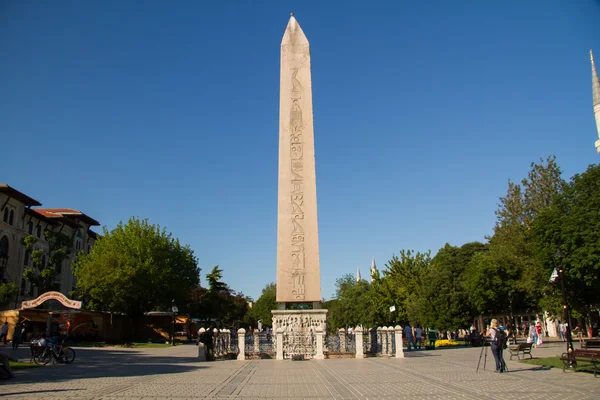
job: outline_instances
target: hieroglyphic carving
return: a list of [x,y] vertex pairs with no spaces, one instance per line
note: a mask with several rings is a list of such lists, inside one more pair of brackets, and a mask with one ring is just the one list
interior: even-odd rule
[[291,217],[292,228],[291,237],[292,251],[291,255],[292,261],[292,295],[294,300],[304,300],[306,295],[305,282],[304,278],[306,273],[305,266],[304,225],[304,181],[302,173],[303,171],[303,117],[300,102],[302,98],[302,86],[299,80],[297,79],[298,69],[292,69],[291,79],[292,83],[291,96],[292,100],[292,104],[290,112],[290,165],[292,178],[290,183],[292,187],[292,192],[290,197],[292,214]]
[[297,43],[293,45],[289,44],[282,45],[282,49],[283,55],[290,64],[291,68],[300,68],[304,67],[307,63],[309,59],[310,49],[308,44],[299,44]]

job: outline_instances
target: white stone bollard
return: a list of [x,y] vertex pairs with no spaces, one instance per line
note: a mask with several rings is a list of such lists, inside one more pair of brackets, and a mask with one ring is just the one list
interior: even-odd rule
[[355,329],[355,339],[356,359],[360,359],[364,358],[363,337],[363,327],[358,325]]
[[401,326],[397,325],[395,328],[395,340],[396,344],[395,355],[396,358],[404,358],[403,345],[402,334],[402,330],[403,330]]
[[245,361],[245,334],[246,332],[244,328],[242,328],[238,330],[238,349],[239,351],[237,356],[237,360]]
[[383,327],[377,327],[377,346],[376,353],[382,353],[383,351],[382,329],[382,328]]
[[316,353],[314,358],[319,360],[323,360],[324,359],[323,346],[323,338],[324,334],[323,329],[322,327],[318,326],[315,333],[316,337]]
[[278,328],[276,332],[277,343],[276,345],[277,349],[276,354],[276,360],[282,360],[284,359],[283,350],[283,330],[282,328]]
[[340,348],[340,352],[343,353],[346,351],[346,333],[345,329],[341,328],[339,330]]
[[259,354],[260,352],[260,342],[259,331],[255,330],[253,333],[254,345],[254,353]]

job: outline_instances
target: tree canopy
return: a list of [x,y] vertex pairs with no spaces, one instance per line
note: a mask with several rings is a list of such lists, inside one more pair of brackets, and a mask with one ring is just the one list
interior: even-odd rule
[[[493,234],[487,238],[487,243],[472,242],[458,247],[447,244],[431,259],[429,254],[402,250],[398,256],[393,256],[381,274],[377,271],[372,282],[356,281],[352,275],[346,275],[336,281],[336,297],[328,302],[330,325],[336,328],[360,324],[383,325],[406,321],[446,330],[468,327],[476,315],[509,314],[511,307],[515,310],[546,310],[559,314],[563,308],[558,286],[549,284],[548,279],[553,268],[559,264],[552,257],[559,247],[566,256],[560,262],[565,268],[565,283],[574,316],[586,315],[590,322],[591,310],[598,310],[600,303],[600,201],[600,166],[591,166],[583,173],[575,175],[568,183],[563,180],[561,170],[554,156],[532,163],[526,178],[517,183],[509,180],[506,196],[500,197]],[[389,306],[396,306],[396,313],[389,312]]]
[[191,290],[199,284],[199,269],[193,252],[188,246],[184,246],[163,228],[157,225],[150,225],[146,219],[131,218],[126,224],[120,223],[111,231],[104,229],[103,237],[99,238],[89,254],[81,253],[74,266],[74,274],[77,281],[75,294],[84,300],[87,308],[125,313],[131,316],[138,316],[148,311],[158,310],[162,311],[170,310],[173,299],[178,304],[185,304]]
[[272,315],[271,311],[276,309],[276,284],[272,281],[263,288],[260,296],[257,300],[253,305],[251,313],[253,318],[257,321],[261,321],[262,325],[267,326],[272,326]]

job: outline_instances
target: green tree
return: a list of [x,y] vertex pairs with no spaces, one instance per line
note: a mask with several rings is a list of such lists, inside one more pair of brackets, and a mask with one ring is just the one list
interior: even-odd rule
[[0,282],[0,308],[4,308],[13,302],[18,291],[17,285],[13,282]]
[[551,206],[540,213],[534,225],[540,259],[543,266],[543,281],[548,291],[553,291],[554,297],[561,298],[557,287],[548,287],[547,281],[555,264],[553,256],[558,248],[566,255],[562,262],[564,266],[565,284],[572,309],[581,314],[586,316],[590,324],[592,309],[600,304],[600,220],[599,216],[600,204],[600,165],[592,165],[583,173],[573,176],[563,192]]
[[[480,270],[475,272],[481,279],[480,283],[501,281],[501,285],[494,288],[475,288],[482,293],[494,290],[499,292],[493,301],[488,302],[488,308],[507,310],[509,294],[513,297],[514,308],[521,309],[532,307],[536,308],[544,295],[545,287],[539,283],[548,279],[544,277],[544,268],[538,256],[533,228],[535,220],[540,213],[552,205],[554,200],[562,193],[565,183],[561,177],[561,171],[554,156],[549,156],[545,161],[540,159],[539,163],[532,163],[527,177],[519,184],[509,181],[507,195],[500,198],[499,208],[496,212],[497,220],[493,235],[489,240],[489,255],[478,259]],[[497,273],[497,276],[484,278],[480,273],[484,271],[488,273]]]
[[30,235],[23,238],[22,243],[28,253],[31,257],[33,266],[25,268],[24,273],[24,278],[31,283],[31,287],[38,287],[39,294],[53,290],[59,290],[61,284],[55,280],[63,265],[63,263],[71,254],[73,247],[73,242],[71,237],[62,232],[58,232],[47,230],[44,235],[47,242],[49,251],[47,263],[43,264],[44,250],[35,248],[38,241],[37,237]]
[[[384,324],[391,324],[403,321],[409,321],[413,324],[418,322],[414,313],[408,314],[411,307],[411,303],[414,303],[416,294],[422,282],[423,275],[427,270],[431,262],[430,250],[425,253],[401,250],[400,257],[394,255],[388,263],[383,271],[383,278],[380,282],[374,281],[376,294],[375,298],[378,315],[378,321]],[[395,314],[391,314],[389,310],[389,306],[395,306],[396,310]]]
[[252,317],[258,321],[259,319],[264,326],[272,326],[272,310],[275,310],[277,306],[276,303],[276,284],[273,282],[268,284],[263,288],[260,296],[254,304],[251,313]]
[[81,253],[74,265],[74,274],[77,281],[75,294],[84,300],[84,304],[89,308],[114,312],[122,312],[134,317],[139,316],[148,311],[157,310],[170,310],[172,299],[178,304],[187,304],[191,292],[199,283],[199,270],[196,258],[189,246],[184,246],[163,228],[157,225],[150,225],[146,219],[131,218],[126,224],[120,223],[110,232],[105,227],[103,237],[97,241],[89,254]]
[[424,274],[421,286],[415,294],[409,310],[409,319],[417,320],[422,324],[444,330],[450,330],[460,328],[467,328],[471,323],[474,311],[469,298],[469,293],[465,283],[467,267],[475,255],[487,251],[487,247],[484,243],[474,242],[458,247],[447,244],[439,250]]
[[336,280],[336,292],[335,299],[327,303],[329,312],[328,321],[328,327],[335,329],[353,327],[360,325],[367,327],[375,325],[376,321],[376,309],[371,306],[371,286],[364,280],[356,281],[355,276],[351,274],[347,274]]

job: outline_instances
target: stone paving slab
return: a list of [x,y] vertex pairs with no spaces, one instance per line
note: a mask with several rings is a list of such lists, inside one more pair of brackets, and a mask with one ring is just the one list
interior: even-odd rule
[[[422,399],[555,399],[576,398],[580,400],[600,398],[600,379],[590,374],[551,370],[507,360],[510,373],[498,374],[493,372],[493,357],[489,351],[486,359],[480,348],[449,349],[430,351],[406,352],[406,359],[384,358],[315,360],[294,362],[272,360],[197,362],[195,346],[178,346],[174,348],[150,349],[76,349],[77,357],[73,364],[48,366],[27,370],[16,371],[17,379],[0,382],[0,399],[86,399],[119,400],[148,399],[257,399],[397,399],[401,398]],[[533,350],[536,357],[558,355],[564,351],[561,343],[555,343]],[[19,350],[12,354],[21,359],[28,359],[28,350]],[[480,371],[475,372],[481,355]]]

